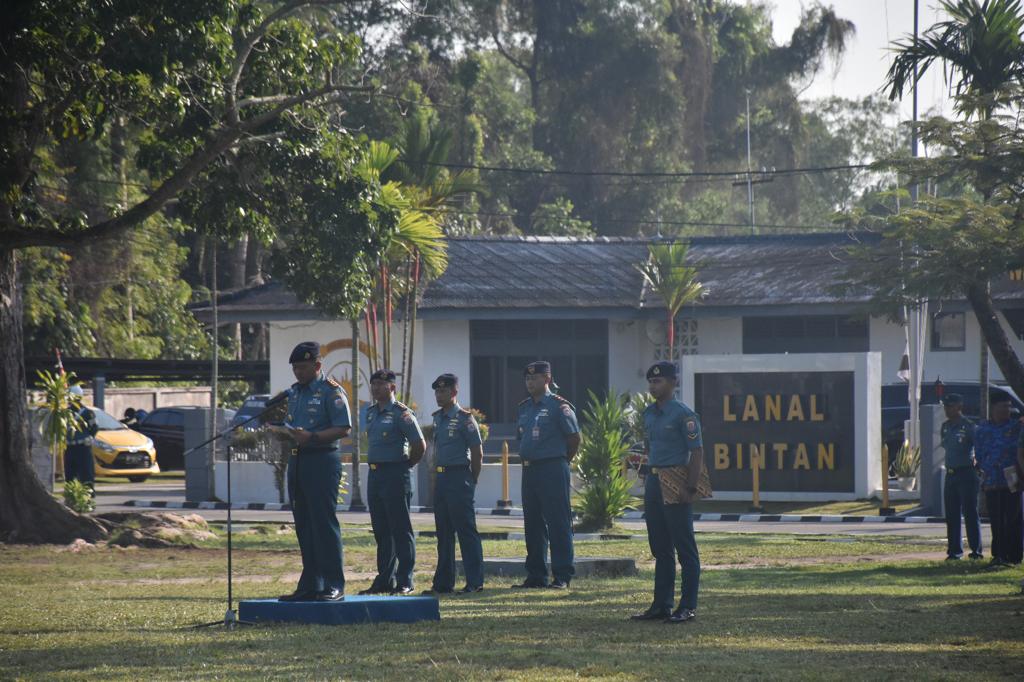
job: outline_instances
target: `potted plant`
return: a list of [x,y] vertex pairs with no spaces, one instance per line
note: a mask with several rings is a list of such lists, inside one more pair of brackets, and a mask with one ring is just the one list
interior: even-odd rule
[[911,447],[909,441],[905,440],[899,450],[894,461],[893,465],[895,476],[897,477],[900,488],[905,491],[910,491],[914,489],[920,465],[920,447]]

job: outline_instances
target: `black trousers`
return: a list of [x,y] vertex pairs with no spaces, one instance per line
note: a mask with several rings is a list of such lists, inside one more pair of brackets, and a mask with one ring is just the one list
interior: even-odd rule
[[1024,524],[1022,524],[1022,501],[1020,492],[1011,492],[1007,487],[985,490],[986,501],[992,533],[992,555],[994,559],[1013,564],[1020,564],[1024,553]]

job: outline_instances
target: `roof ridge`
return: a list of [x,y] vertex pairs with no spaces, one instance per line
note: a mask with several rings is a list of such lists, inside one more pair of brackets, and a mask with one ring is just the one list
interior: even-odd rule
[[705,244],[724,243],[833,242],[841,239],[849,240],[855,235],[863,239],[872,239],[877,233],[861,230],[837,230],[828,232],[740,235],[698,235],[687,237],[615,236],[596,236],[592,237],[537,235],[463,235],[446,237],[449,242],[463,242],[559,244],[648,244],[686,242]]

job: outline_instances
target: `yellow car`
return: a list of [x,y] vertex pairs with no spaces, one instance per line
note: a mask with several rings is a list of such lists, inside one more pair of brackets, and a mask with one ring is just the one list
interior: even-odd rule
[[127,427],[111,415],[96,407],[88,406],[94,412],[98,430],[92,445],[96,476],[127,477],[130,482],[140,482],[146,480],[149,476],[160,472],[153,443],[150,438]]

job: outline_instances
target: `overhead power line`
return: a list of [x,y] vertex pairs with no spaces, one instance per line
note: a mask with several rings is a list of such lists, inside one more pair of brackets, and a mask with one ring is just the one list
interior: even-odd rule
[[[477,170],[481,171],[523,174],[593,177],[668,178],[725,178],[744,177],[749,173],[745,170],[725,171],[626,171],[610,170],[592,171],[534,168],[521,168],[485,165],[416,161],[403,158],[404,163],[441,167],[458,170]],[[773,176],[810,174],[869,169],[874,164],[845,164],[841,165],[779,169],[775,168],[749,172],[752,176]]]

